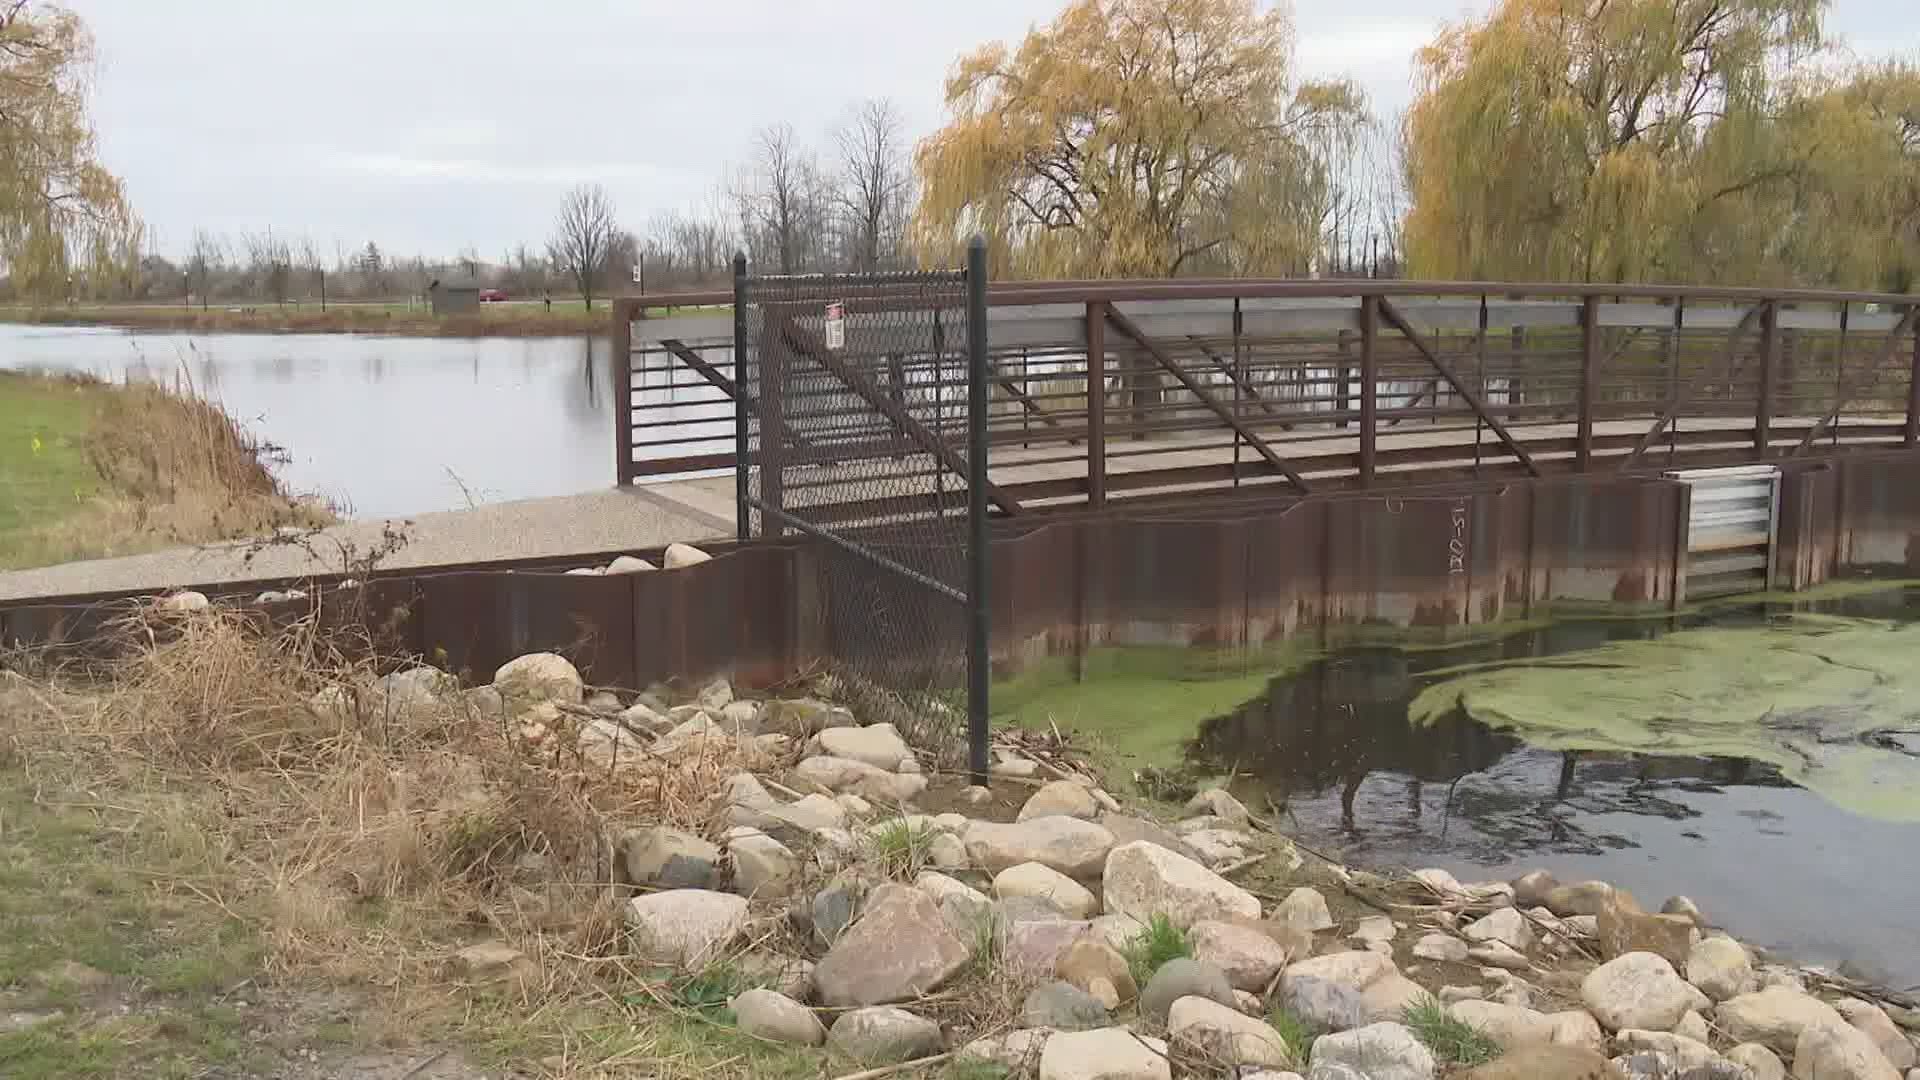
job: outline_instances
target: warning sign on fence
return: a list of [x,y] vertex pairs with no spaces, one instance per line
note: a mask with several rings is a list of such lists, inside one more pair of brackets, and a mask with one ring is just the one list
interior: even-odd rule
[[845,336],[844,303],[839,301],[826,303],[824,324],[826,347],[831,350],[839,350],[844,348]]

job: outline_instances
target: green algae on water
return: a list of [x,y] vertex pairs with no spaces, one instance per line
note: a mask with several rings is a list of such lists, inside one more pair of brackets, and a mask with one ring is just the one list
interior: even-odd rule
[[1743,757],[1770,763],[1790,779],[1853,813],[1887,820],[1920,821],[1920,631],[1920,625],[1801,613],[1764,626],[1688,629],[1650,640],[1627,640],[1557,657],[1456,668],[1450,678],[1424,689],[1408,707],[1411,723],[1430,724],[1458,707],[1474,720],[1510,732],[1543,749],[1629,752],[1655,755]]

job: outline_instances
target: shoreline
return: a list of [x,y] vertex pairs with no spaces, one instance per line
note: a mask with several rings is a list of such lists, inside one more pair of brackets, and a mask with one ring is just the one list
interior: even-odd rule
[[283,310],[272,308],[189,310],[181,308],[80,310],[0,310],[0,323],[28,326],[80,326],[155,332],[276,334],[319,333],[458,338],[493,337],[552,337],[607,336],[612,309],[558,313],[486,312],[436,317],[422,310],[397,311],[378,305],[338,307],[323,312],[309,308]]

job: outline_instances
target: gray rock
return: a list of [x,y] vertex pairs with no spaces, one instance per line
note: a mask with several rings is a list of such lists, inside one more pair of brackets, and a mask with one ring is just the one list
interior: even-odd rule
[[1108,1028],[1095,1031],[1059,1033],[1048,1038],[1041,1056],[1038,1080],[1171,1080],[1171,1070],[1163,1043],[1143,1038],[1124,1028]]
[[698,970],[719,956],[724,948],[747,926],[747,899],[731,894],[699,889],[675,889],[634,897],[628,901],[625,916],[637,954],[645,960],[676,965],[687,970]]
[[1787,1071],[1780,1059],[1773,1051],[1758,1043],[1743,1043],[1728,1050],[1724,1056],[1730,1061],[1749,1070],[1752,1080],[1787,1080]]
[[1038,900],[1052,907],[1067,919],[1088,919],[1098,912],[1098,900],[1092,893],[1069,877],[1039,863],[1029,862],[1009,867],[995,876],[992,883],[995,898],[1027,897]]
[[1626,1053],[1652,1052],[1659,1055],[1679,1069],[1691,1069],[1712,1065],[1722,1060],[1706,1043],[1673,1033],[1625,1029],[1615,1035],[1615,1046]]
[[604,568],[603,573],[607,575],[617,575],[652,571],[656,569],[654,565],[646,560],[633,556],[623,554],[615,558]]
[[1168,1026],[1171,1042],[1191,1048],[1200,1055],[1213,1061],[1260,1066],[1282,1067],[1291,1063],[1294,1053],[1277,1031],[1263,1021],[1244,1015],[1236,1009],[1199,996],[1177,998],[1170,1008]]
[[[763,731],[783,734],[802,739],[810,737],[828,726],[827,721],[836,708],[816,699],[788,699],[764,702],[761,715],[761,726]],[[851,716],[846,716],[847,726],[851,726]]]
[[1263,991],[1276,974],[1292,960],[1291,952],[1263,931],[1241,924],[1204,919],[1189,928],[1188,939],[1194,958],[1220,969],[1234,988],[1254,992]]
[[1712,1061],[1685,1065],[1665,1053],[1649,1050],[1642,1050],[1614,1057],[1611,1064],[1628,1080],[1750,1080],[1745,1069],[1717,1056]]
[[1246,825],[1250,820],[1250,815],[1245,806],[1224,789],[1212,788],[1197,793],[1185,804],[1185,810],[1192,814],[1209,814],[1236,825]]
[[877,890],[861,916],[841,935],[815,969],[814,980],[822,1002],[829,1005],[874,1005],[906,1000],[939,988],[966,966],[972,951],[952,934],[931,898],[916,889],[899,887]]
[[1599,916],[1605,911],[1618,909],[1622,894],[1611,885],[1601,881],[1587,881],[1568,885],[1559,885],[1538,900],[1558,916],[1582,915]]
[[1368,1007],[1360,990],[1318,978],[1304,976],[1285,978],[1280,987],[1280,999],[1289,1012],[1311,1026],[1321,1030],[1342,1031],[1365,1025],[1368,1019]]
[[862,727],[832,728],[822,730],[816,737],[823,752],[829,756],[861,762],[889,772],[897,771],[902,762],[912,756],[912,750],[892,724],[883,723]]
[[1705,1009],[1711,1005],[1706,996],[1680,978],[1666,959],[1653,953],[1630,952],[1592,970],[1581,983],[1581,999],[1592,1013],[1609,1030],[1633,1028],[1669,1031],[1689,1009]]
[[1346,1031],[1321,1036],[1312,1044],[1309,1080],[1327,1080],[1332,1067],[1339,1066],[1355,1071],[1369,1080],[1434,1080],[1438,1066],[1430,1050],[1408,1029],[1399,1023],[1382,1022]]
[[862,1065],[876,1066],[900,1063],[938,1053],[943,1045],[938,1023],[896,1007],[881,1006],[856,1009],[843,1014],[833,1023],[828,1040],[834,1049]]
[[695,835],[665,826],[658,826],[648,829],[629,829],[620,835],[618,845],[630,883],[664,889],[705,889],[717,884],[721,852],[717,846]]
[[749,1035],[778,1042],[812,1046],[822,1045],[826,1038],[825,1028],[811,1010],[786,995],[763,989],[751,989],[738,994],[731,1003],[738,1027]]
[[854,918],[859,900],[864,890],[857,880],[842,877],[834,879],[816,893],[810,905],[811,923],[816,939],[824,945],[830,946],[835,943]]
[[1164,1024],[1173,1003],[1182,997],[1195,996],[1206,998],[1230,1009],[1237,1008],[1237,1001],[1226,977],[1219,969],[1196,960],[1182,957],[1167,961],[1150,977],[1139,998],[1139,1011],[1141,1016],[1157,1024]]
[[1740,943],[1729,937],[1714,936],[1705,938],[1692,946],[1686,959],[1685,972],[1687,980],[1717,1003],[1737,996],[1751,988],[1755,981],[1750,954]]
[[1105,911],[1127,915],[1146,922],[1155,914],[1164,914],[1174,925],[1185,928],[1204,920],[1259,919],[1261,912],[1259,899],[1193,860],[1150,842],[1135,842],[1114,848],[1106,858],[1103,882]]
[[1560,884],[1550,872],[1543,870],[1534,870],[1512,880],[1511,884],[1515,892],[1515,901],[1518,906],[1525,908],[1544,906],[1547,896]]
[[1109,1010],[1138,998],[1138,988],[1127,960],[1121,953],[1104,942],[1083,937],[1069,945],[1056,960],[1055,973],[1060,979],[1085,991]]
[[1303,886],[1291,890],[1277,908],[1274,915],[1277,920],[1310,932],[1329,929],[1335,926],[1323,895],[1313,888]]
[[621,712],[619,718],[623,725],[633,729],[650,732],[656,735],[665,735],[676,725],[666,715],[643,702],[637,702]]
[[1683,895],[1669,897],[1663,904],[1660,913],[1664,914],[1685,916],[1697,926],[1706,926],[1705,916],[1696,903],[1690,898]]
[[[887,804],[895,804],[909,801],[925,790],[927,782],[924,776],[891,772],[861,761],[830,756],[812,756],[801,761],[795,769],[795,775],[803,781],[818,785],[834,792],[849,792]],[[830,729],[835,730],[865,730],[861,729]]]
[[1035,861],[1075,879],[1089,879],[1099,875],[1113,845],[1113,834],[1093,822],[1062,816],[1049,816],[1006,825],[973,820],[961,834],[969,859],[994,875],[1011,866]]
[[971,865],[964,843],[955,835],[947,833],[939,833],[934,836],[928,845],[928,855],[932,865],[941,869],[965,869]]
[[610,692],[606,691],[598,691],[588,697],[584,703],[587,708],[596,712],[608,714],[616,714],[622,711],[622,706],[618,697]]
[[1465,963],[1469,958],[1469,947],[1465,942],[1444,933],[1434,932],[1423,935],[1414,945],[1411,953],[1416,958],[1442,962]]
[[729,681],[724,678],[715,678],[704,685],[695,696],[695,703],[705,710],[714,713],[718,713],[735,700],[735,694]]
[[1534,933],[1525,916],[1516,908],[1501,908],[1463,927],[1461,932],[1470,942],[1498,942],[1523,953],[1534,944]]
[[1020,1022],[1025,1026],[1071,1031],[1090,1030],[1105,1027],[1110,1021],[1108,1009],[1088,993],[1066,981],[1055,980],[1041,985],[1030,992],[1023,1003]]
[[1390,942],[1397,937],[1398,929],[1392,918],[1382,915],[1362,917],[1349,935],[1350,939],[1368,943],[1375,942]]
[[770,989],[797,1001],[806,1001],[813,993],[812,979],[813,963],[805,959],[791,958],[760,950],[751,950],[734,958],[734,964],[742,976],[762,988]]
[[1790,986],[1775,985],[1754,993],[1740,995],[1722,1003],[1715,1012],[1716,1023],[1734,1042],[1758,1042],[1783,1055],[1792,1055],[1801,1033],[1807,1026],[1823,1024],[1845,1026],[1845,1021],[1835,1009],[1824,1002]]
[[963,1065],[976,1063],[998,1067],[1013,1076],[1029,1076],[1037,1068],[1046,1042],[1056,1033],[1050,1029],[1018,1029],[998,1035],[986,1036],[967,1043],[955,1053],[955,1061]]
[[493,685],[512,710],[536,703],[549,701],[567,704],[581,704],[584,694],[584,684],[576,667],[565,658],[553,653],[535,653],[518,657],[501,666],[495,673]]
[[758,830],[747,827],[736,827],[729,831],[727,850],[734,863],[734,890],[742,895],[763,900],[787,896],[797,882],[801,866],[800,858],[782,843]]
[[1096,819],[1097,823],[1108,829],[1114,838],[1114,847],[1141,841],[1155,843],[1174,852],[1191,858],[1194,854],[1181,837],[1156,822],[1120,813],[1104,812]]
[[1090,925],[1087,921],[1063,919],[1049,909],[1043,918],[1022,918],[1004,925],[996,934],[1001,962],[1005,969],[1016,976],[1045,978],[1053,974],[1057,967],[1058,959],[1075,943],[1088,937]]
[[991,930],[993,902],[983,893],[951,877],[932,871],[923,871],[915,879],[914,886],[934,900],[943,920],[957,939],[970,946],[980,941],[982,932]]
[[1039,817],[1064,816],[1092,820],[1099,814],[1099,807],[1087,785],[1061,780],[1044,785],[1030,796],[1017,815],[1017,820],[1024,821]]
[[1884,1010],[1868,1002],[1847,997],[1835,1003],[1834,1007],[1849,1024],[1869,1037],[1887,1060],[1895,1069],[1904,1071],[1917,1065],[1915,1048],[1904,1033],[1895,1025]]

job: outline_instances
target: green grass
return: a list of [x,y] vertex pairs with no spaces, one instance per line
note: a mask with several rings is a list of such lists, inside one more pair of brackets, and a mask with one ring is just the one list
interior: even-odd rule
[[0,372],[0,569],[33,564],[43,546],[36,531],[77,511],[99,488],[99,478],[86,453],[85,441],[99,406],[100,386],[57,378]]
[[1192,956],[1192,946],[1185,931],[1171,922],[1166,915],[1155,913],[1140,933],[1130,940],[1123,951],[1137,986],[1144,988],[1155,972],[1162,966],[1173,959]]
[[1492,1060],[1501,1054],[1501,1047],[1490,1036],[1451,1015],[1439,1001],[1429,995],[1404,1009],[1403,1021],[1442,1063],[1463,1067],[1472,1067]]
[[917,824],[900,817],[878,825],[868,835],[866,845],[869,856],[887,877],[910,882],[930,861],[930,845],[937,832],[927,824]]
[[1270,1024],[1281,1037],[1297,1061],[1306,1062],[1309,1058],[1312,1044],[1321,1031],[1293,1013],[1283,1005],[1276,1005],[1269,1014],[1268,1019]]
[[[220,1000],[223,992],[259,971],[263,944],[251,924],[170,885],[205,853],[193,851],[196,838],[155,817],[51,797],[44,785],[12,767],[0,766],[0,987],[21,987],[10,1008],[62,1012],[62,1017],[0,1036],[0,1076],[25,1080],[58,1077],[187,1077],[248,1056],[247,1018]],[[46,974],[70,960],[112,977],[106,988],[48,982]]]

